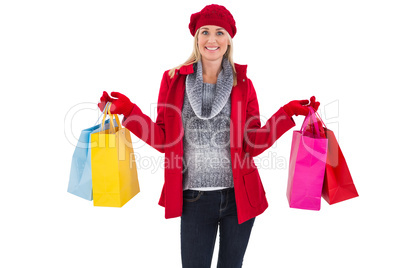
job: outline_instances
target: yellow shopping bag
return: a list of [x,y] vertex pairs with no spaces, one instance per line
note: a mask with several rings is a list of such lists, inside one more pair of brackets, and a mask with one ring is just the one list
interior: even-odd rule
[[[104,111],[104,115],[102,123],[102,131],[91,134],[91,160],[93,196],[93,206],[116,207],[121,207],[126,203],[140,191],[134,154],[130,133],[126,128],[122,128],[118,116],[110,114],[110,103],[108,103]],[[107,112],[109,115],[111,124],[109,129],[103,130]],[[116,119],[117,126],[114,125],[112,115]]]

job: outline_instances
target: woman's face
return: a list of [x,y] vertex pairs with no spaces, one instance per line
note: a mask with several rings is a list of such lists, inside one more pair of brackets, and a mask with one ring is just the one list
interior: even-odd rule
[[218,26],[211,25],[207,25],[201,27],[199,31],[198,38],[198,47],[202,57],[203,61],[221,61],[223,57],[226,52],[228,47],[230,44],[227,31],[223,28]]

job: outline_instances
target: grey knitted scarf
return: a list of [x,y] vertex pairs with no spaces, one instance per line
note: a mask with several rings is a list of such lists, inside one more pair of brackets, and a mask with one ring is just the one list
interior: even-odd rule
[[194,73],[187,75],[186,80],[186,91],[189,101],[194,112],[198,118],[203,119],[208,119],[212,118],[218,114],[222,109],[224,107],[230,96],[233,84],[233,72],[232,67],[228,59],[224,56],[222,63],[222,70],[219,74],[217,80],[215,95],[213,96],[211,112],[210,112],[209,116],[205,116],[205,113],[202,113],[202,97],[203,79],[202,64],[201,60],[196,63],[194,67],[195,67]]

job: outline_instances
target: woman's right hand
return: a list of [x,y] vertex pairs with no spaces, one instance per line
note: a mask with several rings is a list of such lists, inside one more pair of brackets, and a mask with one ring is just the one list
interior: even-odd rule
[[134,104],[125,95],[118,92],[112,92],[111,94],[112,98],[104,91],[99,104],[98,102],[98,107],[103,111],[105,106],[107,102],[111,102],[110,111],[113,114],[121,114],[127,117],[129,116],[134,106]]

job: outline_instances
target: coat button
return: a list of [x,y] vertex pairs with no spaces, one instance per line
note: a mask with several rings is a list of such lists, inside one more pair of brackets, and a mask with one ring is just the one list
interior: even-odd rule
[[179,75],[179,72],[177,70],[176,75]]
[[243,79],[243,82],[245,82],[245,79]]

